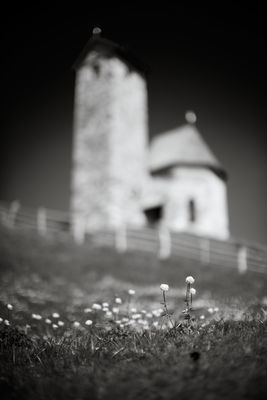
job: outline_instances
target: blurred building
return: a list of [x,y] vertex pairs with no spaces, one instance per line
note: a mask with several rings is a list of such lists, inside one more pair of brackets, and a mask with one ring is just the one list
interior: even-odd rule
[[72,185],[71,205],[74,236],[78,239],[87,231],[109,228],[118,228],[128,225],[139,227],[148,226],[164,226],[176,231],[185,231],[224,239],[229,235],[226,185],[225,181],[226,173],[201,136],[194,123],[194,118],[188,118],[188,123],[182,127],[160,134],[148,144],[148,117],[146,80],[143,66],[127,51],[120,46],[102,37],[99,28],[95,28],[94,33],[75,64],[76,76],[74,120]]

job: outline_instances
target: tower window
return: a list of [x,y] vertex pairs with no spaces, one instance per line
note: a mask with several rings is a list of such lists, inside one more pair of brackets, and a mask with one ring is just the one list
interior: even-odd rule
[[195,201],[192,199],[190,199],[188,204],[189,220],[191,222],[195,222],[196,220],[196,212]]
[[99,64],[95,64],[97,63],[93,64],[93,68],[96,75],[99,75],[100,71],[100,67]]

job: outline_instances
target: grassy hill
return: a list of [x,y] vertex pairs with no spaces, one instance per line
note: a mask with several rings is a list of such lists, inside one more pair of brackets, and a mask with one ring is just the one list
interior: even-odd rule
[[[79,248],[70,240],[61,240],[54,238],[45,241],[32,233],[14,232],[1,227],[0,256],[0,319],[0,343],[1,367],[0,390],[6,398],[33,399],[114,399],[167,399],[171,398],[216,399],[262,398],[266,393],[267,315],[267,274],[248,273],[241,275],[236,270],[175,259],[160,261],[156,256],[134,252],[118,254],[112,249],[96,247],[89,241]],[[197,293],[194,299],[190,323],[184,319],[185,278],[188,274],[194,276]],[[161,283],[169,283],[170,289],[166,294],[172,321],[177,323],[174,329],[166,316],[156,313],[162,307],[162,293],[159,287]],[[112,314],[109,318],[103,310],[103,302],[108,302]],[[100,310],[91,308],[94,303],[102,305]],[[135,295],[129,296],[128,289],[135,289]],[[112,311],[114,307],[119,308],[118,314]],[[85,325],[88,320],[92,321],[92,325]],[[115,302],[119,296],[121,304]]]

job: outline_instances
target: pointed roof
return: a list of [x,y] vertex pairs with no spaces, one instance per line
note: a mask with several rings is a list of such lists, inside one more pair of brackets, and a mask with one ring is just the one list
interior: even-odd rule
[[79,55],[73,66],[77,71],[82,64],[84,60],[90,52],[94,50],[100,53],[107,58],[110,58],[115,56],[120,59],[127,64],[130,69],[134,69],[143,74],[145,74],[148,72],[148,68],[139,60],[126,48],[112,41],[102,37],[100,28],[94,28],[93,33],[89,40]]
[[155,173],[178,165],[206,167],[212,170],[217,174],[224,179],[226,179],[226,172],[208,146],[205,142],[198,130],[194,124],[186,124],[180,127],[159,135],[153,138],[150,146],[149,157],[149,168],[152,173]]

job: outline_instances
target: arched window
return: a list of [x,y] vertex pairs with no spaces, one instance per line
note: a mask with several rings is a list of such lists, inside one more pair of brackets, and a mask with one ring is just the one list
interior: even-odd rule
[[195,201],[192,199],[190,199],[188,205],[189,221],[191,222],[195,222],[196,220],[196,212]]

